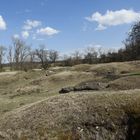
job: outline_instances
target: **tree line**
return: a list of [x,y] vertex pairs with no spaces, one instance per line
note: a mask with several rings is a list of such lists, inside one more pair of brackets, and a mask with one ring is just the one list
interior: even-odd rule
[[107,58],[106,62],[120,62],[129,61],[140,60],[140,22],[136,22],[132,27],[129,33],[128,32],[128,37],[123,41],[124,45],[124,48],[119,49],[117,52],[108,52],[106,56],[105,57]]
[[[10,68],[12,70],[26,70],[36,68],[40,68],[47,69],[50,65],[71,66],[79,64],[86,64],[84,63],[91,64],[103,63],[114,62],[120,62],[127,61],[140,60],[140,22],[136,22],[132,27],[131,30],[128,34],[128,37],[123,42],[125,47],[120,49],[117,51],[108,50],[110,51],[104,51],[101,47],[97,49],[98,48],[90,47],[86,48],[85,52],[84,53],[80,53],[80,51],[76,51],[69,56],[65,55],[64,56],[60,58],[60,54],[55,50],[47,50],[46,46],[44,45],[39,45],[39,47],[35,49],[34,49],[29,45],[26,44],[26,42],[18,38],[12,38],[12,45],[7,48],[1,44],[0,49],[0,70],[2,70],[3,66],[7,64]],[[5,58],[7,60],[4,62]]]
[[130,61],[139,60],[140,60],[140,21],[138,22],[136,22],[132,27],[129,33],[128,34],[127,38],[123,41],[124,47],[119,49],[118,51],[109,50],[107,51],[103,51],[103,48],[97,48],[99,49],[91,48],[87,48],[86,52],[82,57],[79,52],[75,52],[73,56],[72,58],[72,56],[67,59],[67,62],[65,59],[66,64],[70,65],[74,65],[78,63],[86,63],[90,64],[101,63],[118,62]]
[[[47,69],[50,63],[55,63],[59,56],[58,52],[54,50],[47,50],[45,45],[41,45],[36,49],[33,50],[31,46],[26,44],[26,42],[18,38],[12,38],[12,45],[8,47],[8,48],[2,45],[0,47],[0,70],[4,69],[3,68],[3,66],[8,65],[10,68],[10,70],[26,70],[30,69],[37,68],[40,63],[40,67],[44,69]],[[5,60],[6,62],[3,61]]]

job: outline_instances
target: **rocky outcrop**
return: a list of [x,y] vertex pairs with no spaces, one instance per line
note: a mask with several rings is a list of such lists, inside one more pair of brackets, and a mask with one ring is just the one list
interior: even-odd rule
[[74,89],[73,87],[65,87],[67,88],[63,88],[58,92],[61,94],[68,93],[75,90]]
[[103,83],[91,81],[89,82],[83,82],[73,87],[69,87],[63,88],[58,92],[61,94],[68,93],[72,91],[81,91],[88,90],[86,91],[91,90],[95,90],[96,91],[105,89],[108,85],[105,83]]

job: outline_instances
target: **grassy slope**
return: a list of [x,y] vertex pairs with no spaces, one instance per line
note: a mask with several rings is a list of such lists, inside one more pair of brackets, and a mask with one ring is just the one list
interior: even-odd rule
[[17,109],[11,112],[6,114],[1,120],[0,127],[0,134],[4,139],[17,140],[31,140],[43,139],[48,138],[49,140],[54,139],[52,140],[58,139],[63,140],[85,139],[94,139],[98,137],[105,139],[112,140],[112,138],[119,140],[121,139],[125,139],[128,126],[129,114],[132,116],[139,117],[140,111],[140,90],[131,91],[115,92],[95,92],[78,94],[72,93],[67,95],[63,95],[52,97],[48,99]]
[[47,76],[46,75],[47,72],[43,71],[36,71],[24,72],[20,72],[15,75],[4,75],[0,77],[0,113],[3,114],[6,112],[10,111],[13,109],[18,108],[24,105],[41,100],[47,97],[55,95],[56,95],[60,94],[58,93],[61,88],[67,86],[74,85],[82,81],[94,78],[94,74],[93,76],[92,73],[88,73],[72,71],[67,71],[63,70],[65,71],[54,72],[54,73]]
[[[46,123],[48,126],[43,127],[43,131],[41,125],[40,133],[44,136],[47,132],[51,135],[47,137],[60,137],[60,139],[65,138],[65,132],[63,135],[63,129],[67,131],[68,135],[71,135],[71,130],[77,121],[78,123],[76,127],[80,126],[80,128],[84,126],[78,120],[77,116],[82,117],[83,115],[82,119],[87,121],[87,123],[92,120],[87,120],[83,117],[88,117],[90,119],[95,118],[92,116],[86,114],[91,111],[96,116],[96,111],[103,113],[101,116],[105,117],[104,120],[106,120],[109,116],[103,116],[105,104],[111,108],[111,112],[108,114],[113,114],[113,108],[115,107],[119,114],[117,114],[113,117],[121,117],[120,112],[125,114],[127,109],[135,110],[139,114],[139,110],[136,106],[140,104],[136,102],[138,97],[139,100],[139,90],[134,91],[122,91],[124,93],[116,94],[120,92],[107,91],[102,93],[98,92],[91,94],[84,93],[80,94],[74,94],[68,95],[47,99],[49,97],[58,95],[58,91],[63,87],[72,86],[79,83],[83,81],[93,80],[104,81],[109,82],[113,88],[113,91],[116,87],[120,87],[116,90],[120,90],[122,86],[127,85],[125,89],[132,89],[127,87],[127,86],[136,88],[140,89],[139,82],[139,75],[133,75],[130,73],[139,73],[140,69],[140,61],[136,62],[114,63],[105,64],[91,65],[78,65],[71,68],[51,68],[51,72],[47,71],[40,71],[20,72],[14,75],[8,75],[0,76],[0,109],[1,117],[4,117],[2,126],[6,125],[5,126],[5,130],[13,126],[15,130],[16,126],[25,128],[21,121],[22,119],[26,126],[31,120],[35,121],[31,123],[35,126],[28,126],[38,130],[39,125]],[[108,72],[112,72],[119,75],[123,73],[127,73],[127,76],[124,77],[117,80],[111,81],[107,79],[104,79],[104,77]],[[53,118],[49,119],[50,116],[44,116],[43,112],[48,113],[46,109]],[[87,133],[91,133],[91,136],[95,136],[92,134],[94,133],[87,130],[84,135],[87,136]],[[136,77],[137,80],[136,85],[133,86]],[[0,134],[4,127],[1,127]],[[33,109],[35,113],[32,113],[31,109]],[[60,123],[62,130],[59,127],[59,123]],[[44,102],[38,103],[38,102],[45,100]],[[85,107],[87,112],[83,111]],[[77,112],[79,108],[81,112]],[[56,134],[61,130],[60,134]],[[126,78],[128,83],[126,85]],[[61,116],[62,112],[65,114]],[[36,103],[33,106],[32,103]],[[124,111],[124,107],[127,108]],[[14,119],[18,119],[15,122]],[[52,130],[48,130],[52,128],[54,132]],[[8,113],[9,115],[4,116]],[[14,118],[17,116],[19,118]],[[48,76],[45,74],[48,73]],[[39,119],[37,123],[37,119]],[[47,122],[43,122],[46,120]],[[5,121],[7,122],[5,125]],[[42,116],[43,118],[39,117]]]
[[[30,103],[35,102],[49,96],[56,95],[57,95],[59,90],[63,87],[72,86],[77,84],[83,81],[92,80],[105,81],[103,78],[106,73],[112,71],[116,74],[116,73],[119,74],[123,72],[131,73],[135,73],[135,72],[140,70],[139,65],[139,60],[138,62],[112,63],[107,64],[89,65],[78,65],[71,68],[70,67],[66,68],[58,67],[49,69],[52,72],[38,71],[20,72],[14,75],[1,75],[0,78],[0,113],[3,114],[6,112],[10,111],[15,108],[17,108]],[[119,82],[115,81],[114,80],[113,86],[118,87],[115,85]],[[47,77],[46,73],[49,73]]]

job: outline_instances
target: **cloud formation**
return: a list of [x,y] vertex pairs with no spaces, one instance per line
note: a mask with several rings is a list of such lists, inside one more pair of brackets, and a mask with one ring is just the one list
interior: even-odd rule
[[98,28],[97,26],[96,30],[104,30],[108,27],[111,26],[115,26],[124,24],[128,24],[132,23],[136,21],[140,18],[140,12],[136,12],[133,10],[129,10],[123,9],[121,10],[116,11],[112,11],[108,10],[103,16],[101,13],[97,12],[93,13],[90,17],[86,17],[86,21],[87,20],[91,22],[97,22],[98,24]]
[[6,23],[1,15],[0,16],[0,30],[6,30]]
[[13,38],[17,39],[21,37],[17,34],[15,34],[14,33]]
[[38,40],[40,41],[45,39],[41,37],[46,36],[52,36],[59,33],[60,31],[48,26],[44,28],[40,25],[42,25],[42,22],[37,20],[28,20],[30,19],[26,20],[26,22],[24,22],[24,27],[23,25],[22,30],[20,34],[15,34],[14,37],[17,38],[23,37],[21,38],[26,39],[30,37],[34,40]]
[[40,22],[42,21],[34,20],[28,20],[24,22],[24,24],[23,29],[26,30],[31,30],[31,29],[39,27],[42,23]]
[[37,34],[51,36],[59,33],[61,31],[59,31],[55,29],[50,27],[45,27],[47,28],[42,28],[37,30]]
[[26,39],[29,37],[29,32],[28,31],[24,31],[21,33],[23,38]]

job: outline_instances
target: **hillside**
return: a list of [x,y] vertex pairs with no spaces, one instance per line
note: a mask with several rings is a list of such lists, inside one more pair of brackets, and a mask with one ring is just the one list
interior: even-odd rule
[[[0,140],[48,140],[97,140],[110,140],[114,139],[121,140],[136,140],[140,139],[139,133],[140,123],[140,101],[140,61],[133,62],[114,63],[91,65],[77,65],[73,67],[53,67],[46,71],[40,70],[33,70],[26,72],[17,72],[1,73],[0,82],[0,114],[1,112],[0,121]],[[60,96],[59,92],[62,88],[66,88],[68,87],[74,87],[75,90]],[[103,88],[94,88],[96,83],[98,86],[107,85]]]
[[1,139],[9,140],[43,140],[47,139],[52,140],[71,140],[98,139],[96,140],[105,139],[110,140],[114,139],[121,140],[135,139],[139,139],[140,135],[139,131],[140,125],[139,118],[140,120],[140,90],[134,90],[136,91],[113,92],[100,92],[83,93],[64,95],[49,98],[39,102],[22,107],[11,112],[6,114],[0,121],[0,133]]

